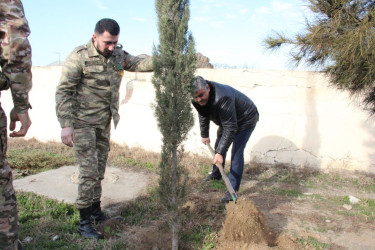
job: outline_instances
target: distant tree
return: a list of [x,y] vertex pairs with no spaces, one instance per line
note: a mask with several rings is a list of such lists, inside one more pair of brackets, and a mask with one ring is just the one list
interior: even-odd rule
[[375,114],[375,0],[308,0],[308,5],[313,13],[314,18],[310,21],[306,20],[306,30],[292,38],[288,38],[280,33],[276,33],[268,37],[264,40],[266,48],[271,50],[280,48],[282,45],[287,44],[292,46],[291,55],[292,60],[298,65],[303,61],[309,66],[314,66],[327,73],[330,77],[331,83],[338,88],[347,90],[354,96],[360,97],[365,109],[373,115]]
[[158,122],[158,126],[163,137],[163,142],[161,155],[160,172],[159,191],[163,204],[168,208],[171,213],[172,243],[172,249],[178,249],[178,234],[179,230],[178,209],[185,196],[186,176],[180,162],[183,150],[182,142],[186,139],[187,134],[193,125],[194,121],[191,104],[192,96],[192,82],[196,68],[196,57],[194,40],[192,34],[188,32],[189,10],[189,0],[156,0],[156,9],[158,20],[158,25],[160,44],[153,51],[153,57],[154,75],[152,81],[155,88],[156,98],[155,114]]

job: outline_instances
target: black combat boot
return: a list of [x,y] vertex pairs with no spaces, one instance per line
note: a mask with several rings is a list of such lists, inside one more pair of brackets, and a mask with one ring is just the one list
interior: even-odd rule
[[110,219],[110,217],[106,216],[101,210],[101,203],[99,200],[98,202],[95,202],[92,204],[92,208],[91,221],[96,224],[103,222]]
[[78,229],[78,233],[84,237],[87,238],[92,239],[90,238],[100,239],[104,239],[104,237],[101,233],[97,232],[93,226],[91,221],[92,207],[86,207],[88,208],[79,209],[80,215],[80,220]]

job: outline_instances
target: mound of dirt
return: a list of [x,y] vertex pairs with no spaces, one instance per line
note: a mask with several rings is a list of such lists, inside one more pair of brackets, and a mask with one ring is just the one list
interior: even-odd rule
[[231,202],[226,205],[226,216],[223,227],[219,234],[217,249],[269,249],[275,247],[283,249],[296,249],[296,245],[292,240],[284,236],[277,236],[271,229],[266,226],[264,216],[251,200],[239,200],[235,202]]

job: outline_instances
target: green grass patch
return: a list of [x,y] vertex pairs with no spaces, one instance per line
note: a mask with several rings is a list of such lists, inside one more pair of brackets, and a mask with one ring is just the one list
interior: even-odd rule
[[113,161],[114,164],[120,166],[127,166],[138,167],[152,170],[153,168],[154,170],[154,166],[152,163],[148,162],[140,162],[136,160],[133,158],[122,156],[116,157]]
[[21,226],[20,239],[22,242],[26,237],[33,238],[29,243],[23,243],[24,249],[126,249],[127,245],[123,237],[119,232],[120,229],[106,226],[103,231],[106,235],[106,240],[88,240],[82,237],[77,233],[77,229],[79,220],[79,214],[74,205],[61,202],[31,193],[25,192],[18,192],[17,196],[18,202],[19,218]]
[[[316,200],[316,203],[314,204],[315,208],[322,210],[323,209],[328,209],[334,211],[338,214],[347,216],[348,217],[352,217],[360,219],[364,221],[375,221],[375,201],[371,199],[361,199],[360,203],[354,204],[350,204],[349,196],[328,197],[324,197],[320,195],[315,195],[311,196],[304,196],[307,197],[311,197],[312,200]],[[351,205],[353,209],[347,210],[342,206],[347,205]]]
[[307,239],[303,238],[298,238],[297,240],[298,244],[299,242],[302,246],[309,247],[309,249],[318,249],[316,250],[326,249],[330,246],[329,245],[325,243],[323,243],[317,240],[316,238],[309,236]]
[[375,219],[375,201],[370,199],[363,199],[356,207],[360,213],[361,214],[367,218],[369,220],[374,221]]
[[303,194],[300,190],[296,190],[292,189],[293,190],[287,189],[278,189],[274,188],[273,187],[272,192],[275,194],[283,196],[294,197],[299,197],[303,196]]
[[26,170],[26,169],[31,170],[43,170],[56,168],[65,165],[71,165],[75,163],[74,155],[69,156],[47,151],[42,149],[15,149],[7,151],[7,159],[9,163],[12,168]]
[[212,226],[208,225],[199,225],[199,224],[194,227],[190,236],[189,239],[190,240],[198,244],[202,242],[206,236],[212,233],[213,231],[213,230]]
[[164,209],[159,199],[158,194],[156,189],[150,189],[148,195],[142,196],[138,198],[133,202],[129,204],[122,210],[121,215],[125,221],[131,225],[141,225],[145,223],[150,221],[157,220]]
[[303,193],[303,197],[307,199],[315,200],[320,201],[325,201],[326,199],[325,197],[319,194],[306,195],[304,194]]
[[308,178],[310,179],[308,179],[301,181],[301,184],[306,188],[316,188],[317,186],[317,184],[315,180]]
[[20,206],[19,211],[20,222],[22,223],[31,220],[42,218],[61,219],[69,222],[76,223],[78,222],[78,214],[76,210],[73,205],[59,202],[55,200],[46,198],[32,193],[20,192],[22,193],[18,193],[18,205]]
[[[375,201],[371,199],[362,199],[359,203],[355,204],[352,205],[352,209],[350,210],[338,210],[338,214],[342,214],[349,217],[356,217],[368,222],[372,222],[375,221]],[[345,197],[341,197],[341,204],[350,204],[349,197],[347,196],[343,196]]]
[[211,180],[213,181],[209,181],[209,188],[213,190],[217,190],[224,191],[226,190],[226,188],[225,184],[223,180]]
[[373,178],[364,176],[360,177],[345,177],[335,173],[327,173],[317,172],[317,173],[308,177],[301,181],[304,187],[311,188],[316,188],[316,187],[329,189],[327,188],[333,187],[338,188],[346,186],[346,187],[350,186],[366,192],[375,192],[375,182]]
[[284,172],[280,172],[274,176],[275,180],[275,182],[278,182],[292,184],[297,184],[299,182],[300,178],[295,171],[288,171],[290,172],[282,171]]
[[375,182],[374,184],[370,184],[365,187],[365,191],[370,192],[375,192]]
[[218,234],[217,232],[213,232],[205,236],[205,238],[203,240],[203,245],[201,249],[204,250],[215,249],[217,244]]
[[199,168],[200,170],[200,174],[205,177],[209,175],[209,174],[212,170],[212,165],[202,164],[200,164]]
[[[213,227],[209,225],[196,224],[193,228],[188,231],[183,231],[181,237],[181,238],[184,242],[188,242],[192,249],[202,249],[203,246],[204,248],[204,240],[211,235],[214,231]],[[205,248],[208,249],[212,249],[210,248]]]
[[[54,249],[69,246],[72,248],[80,248],[79,244],[73,241],[74,236],[79,218],[78,212],[73,205],[60,202],[31,193],[19,192],[17,196],[18,202],[19,217],[21,228],[20,239],[22,240],[27,237],[31,237],[33,240],[29,243],[24,244],[25,249]],[[52,238],[57,235],[58,239],[54,241]]]

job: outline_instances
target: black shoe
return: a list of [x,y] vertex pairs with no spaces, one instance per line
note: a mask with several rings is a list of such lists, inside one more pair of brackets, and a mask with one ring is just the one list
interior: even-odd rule
[[112,219],[113,220],[120,222],[124,221],[122,220],[124,219],[120,216],[117,216],[112,218],[104,214],[101,210],[100,201],[98,202],[94,202],[92,206],[91,222],[95,224],[95,225]]
[[[230,203],[228,202],[233,201],[233,197],[232,196],[229,192],[230,191],[226,191],[226,192],[221,200],[221,202],[226,203]],[[237,195],[235,194],[234,194],[235,196]]]
[[88,208],[79,209],[80,214],[80,218],[78,230],[78,233],[84,237],[90,239],[104,239],[104,237],[101,233],[97,232],[95,228],[93,226],[91,220],[92,207],[88,207]]
[[203,182],[207,182],[213,180],[221,180],[222,178],[220,175],[219,177],[214,175],[212,173],[210,174],[201,181]]
[[102,202],[98,201],[100,202],[94,202],[92,205],[92,209],[91,220],[94,224],[98,224],[102,222],[106,221],[110,219],[111,218],[107,216],[101,211],[101,207],[100,203]]

